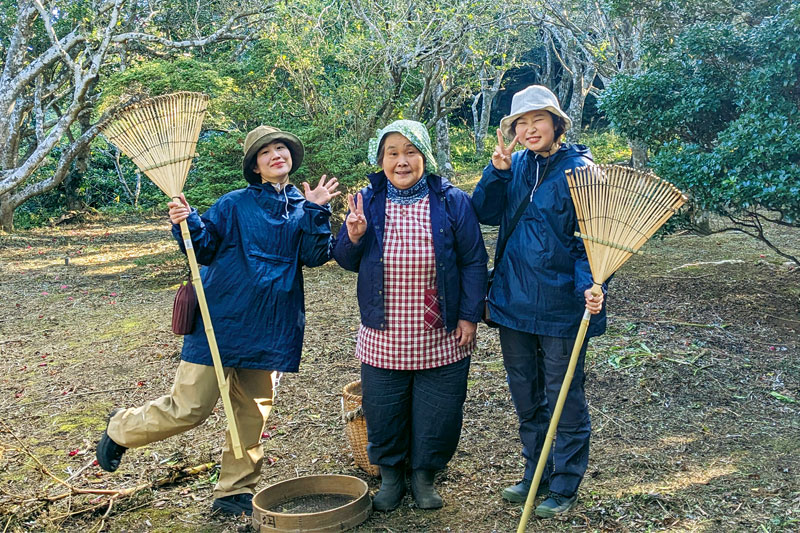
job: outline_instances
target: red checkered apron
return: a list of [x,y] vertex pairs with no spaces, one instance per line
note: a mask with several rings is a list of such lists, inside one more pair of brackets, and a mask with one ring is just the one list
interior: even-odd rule
[[429,203],[429,197],[410,205],[401,205],[386,201],[386,215],[383,252],[384,282],[385,330],[374,329],[361,325],[357,338],[356,353],[361,362],[380,368],[402,370],[420,370],[438,367],[458,361],[470,354],[475,346],[459,347],[454,332],[448,333],[444,326],[437,296],[436,263],[432,238]]

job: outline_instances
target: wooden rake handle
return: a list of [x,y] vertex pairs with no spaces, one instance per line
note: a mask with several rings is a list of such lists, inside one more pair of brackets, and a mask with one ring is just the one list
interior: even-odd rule
[[220,393],[228,425],[228,429],[235,458],[240,460],[243,456],[243,451],[230,398],[229,382],[225,377],[223,368],[203,287],[198,265],[192,243],[191,236],[186,220],[179,223],[192,275],[192,280],[196,293],[205,329]]
[[[537,466],[526,500],[522,515],[518,526],[517,533],[524,533],[531,513],[536,495],[549,455],[566,398],[571,384],[585,337],[590,322],[591,314],[585,309],[579,328],[573,348],[568,366],[549,425]],[[595,283],[591,290],[593,295],[597,296],[602,294],[602,287]]]

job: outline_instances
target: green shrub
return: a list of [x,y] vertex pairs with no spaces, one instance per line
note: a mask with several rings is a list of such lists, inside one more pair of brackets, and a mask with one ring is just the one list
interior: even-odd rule
[[201,213],[208,209],[221,196],[233,190],[243,188],[248,185],[242,174],[242,144],[246,134],[238,131],[229,132],[209,131],[203,133],[197,145],[197,152],[199,156],[195,161],[189,173],[184,189],[184,193],[190,205],[197,208]]
[[579,142],[588,146],[592,153],[595,163],[600,164],[612,164],[627,163],[631,157],[631,151],[625,138],[610,129],[603,131],[589,131],[582,134]]
[[97,109],[99,113],[111,107],[125,102],[133,97],[142,98],[151,97],[178,91],[204,92],[211,97],[208,113],[204,123],[206,127],[222,127],[227,123],[226,108],[234,102],[243,99],[235,94],[237,90],[233,78],[219,75],[219,70],[212,64],[185,57],[169,60],[153,60],[144,62],[102,79],[101,86],[101,98]]
[[343,132],[337,132],[323,124],[298,126],[291,130],[301,138],[306,151],[304,163],[296,173],[292,175],[292,182],[300,186],[301,181],[308,181],[312,187],[316,185],[320,177],[325,174],[329,177],[336,177],[343,187],[350,191],[363,187],[367,182],[366,176],[377,169],[367,163],[367,143],[362,143]]
[[476,153],[473,132],[469,126],[466,125],[450,126],[451,154],[451,158],[455,171],[460,174],[481,172],[491,159],[492,154],[496,143],[495,137],[491,134],[494,130],[490,127],[490,134],[487,138],[484,148],[484,152],[481,154]]
[[742,220],[758,220],[770,211],[766,220],[776,220],[785,225],[800,224],[800,64],[796,55],[800,44],[800,5],[779,1],[775,14],[750,24],[707,22],[690,25],[639,75],[617,76],[603,93],[601,104],[617,130],[630,137],[644,139],[653,151],[652,166],[657,174],[690,193],[695,207]]

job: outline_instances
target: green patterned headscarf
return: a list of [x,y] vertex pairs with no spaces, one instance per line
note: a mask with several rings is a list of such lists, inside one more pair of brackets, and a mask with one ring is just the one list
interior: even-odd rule
[[393,122],[377,132],[377,136],[369,140],[368,157],[370,164],[374,165],[378,165],[378,153],[381,141],[387,134],[394,133],[400,133],[405,137],[421,152],[425,159],[425,171],[432,173],[437,172],[437,165],[432,150],[430,138],[426,127],[420,122],[409,120],[398,120]]

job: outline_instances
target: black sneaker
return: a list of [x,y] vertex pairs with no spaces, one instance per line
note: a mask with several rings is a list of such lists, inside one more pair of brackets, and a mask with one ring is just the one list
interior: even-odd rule
[[[525,503],[532,483],[532,480],[524,479],[515,485],[507,487],[501,493],[503,499],[513,503]],[[549,486],[547,482],[540,482],[537,492],[537,497],[541,497],[547,495],[549,492]]]
[[223,497],[215,499],[212,504],[212,510],[228,515],[239,515],[244,514],[247,516],[252,516],[252,501],[253,495],[249,493],[243,493],[230,496]]
[[127,448],[116,443],[109,437],[107,431],[110,420],[120,409],[113,409],[109,414],[107,418],[107,426],[101,437],[96,449],[96,458],[101,468],[108,472],[113,472],[118,469],[121,459]]
[[577,493],[571,497],[568,497],[557,493],[551,492],[548,498],[535,509],[535,515],[542,518],[551,518],[559,514],[563,514],[573,508],[577,502]]

